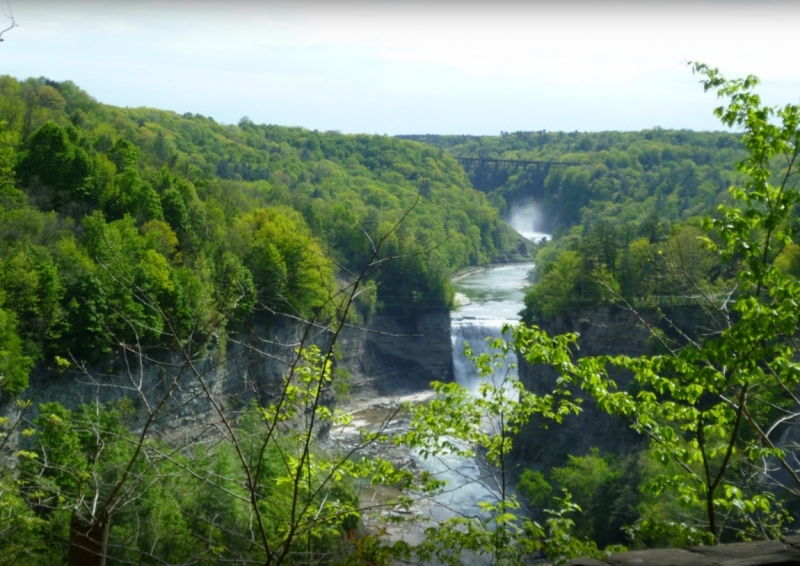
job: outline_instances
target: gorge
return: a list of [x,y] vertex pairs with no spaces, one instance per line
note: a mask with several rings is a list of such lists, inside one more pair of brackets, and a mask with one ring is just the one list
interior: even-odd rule
[[[793,435],[797,412],[800,244],[796,244],[798,189],[794,168],[798,111],[792,107],[777,112],[784,125],[770,124],[750,81],[728,82],[698,63],[707,87],[738,93],[723,120],[747,129],[744,145],[737,135],[663,130],[590,134],[527,132],[489,136],[420,136],[407,140],[253,124],[223,125],[203,116],[101,105],[70,82],[0,77],[0,507],[3,556],[22,563],[86,565],[110,563],[386,563],[393,560],[457,564],[465,556],[511,563],[585,555],[613,562],[597,545],[688,546],[754,538],[785,540],[800,494]],[[485,375],[514,375],[484,348],[502,321],[514,322],[521,307],[523,319],[536,325],[511,331],[519,351],[519,381],[509,380],[493,397],[460,353],[468,340]],[[552,241],[532,244],[510,228],[536,241],[530,217],[515,210],[534,183]],[[495,164],[494,181],[480,191],[456,158]],[[418,530],[385,545],[399,525],[418,512],[434,522]],[[519,510],[505,473],[511,463],[520,467],[518,489],[531,507]],[[545,160],[564,163],[541,177],[509,166]],[[531,267],[536,286],[522,294]],[[451,282],[463,269],[482,270]]]

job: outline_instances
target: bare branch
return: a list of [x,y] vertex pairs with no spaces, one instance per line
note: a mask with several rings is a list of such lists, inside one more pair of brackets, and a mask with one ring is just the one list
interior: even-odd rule
[[11,25],[7,28],[0,30],[0,42],[4,41],[2,35],[6,32],[11,30],[15,27],[20,27],[15,21],[15,19],[11,10],[10,4],[7,0],[6,4],[9,11],[7,15],[4,8],[2,11],[5,16],[11,20]]

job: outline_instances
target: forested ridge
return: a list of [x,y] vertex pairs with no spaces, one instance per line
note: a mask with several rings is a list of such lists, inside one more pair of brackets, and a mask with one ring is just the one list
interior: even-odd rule
[[[796,454],[800,278],[797,165],[800,142],[800,107],[766,108],[753,91],[758,79],[726,80],[716,70],[695,62],[705,87],[731,100],[715,112],[725,125],[744,135],[655,130],[636,133],[515,133],[497,137],[419,136],[409,140],[240,123],[223,126],[204,116],[103,106],[70,82],[0,77],[0,402],[0,559],[19,564],[351,564],[438,563],[457,566],[469,557],[512,566],[543,559],[559,565],[571,556],[601,556],[628,548],[781,538],[797,515],[800,480]],[[536,245],[536,283],[526,296],[525,325],[507,326],[482,355],[465,352],[483,379],[477,395],[454,382],[434,383],[430,402],[390,409],[377,430],[366,431],[332,406],[348,385],[336,363],[336,338],[347,322],[363,323],[378,310],[396,317],[452,304],[449,275],[463,266],[524,257],[529,248],[499,220],[533,192],[554,234],[553,242]],[[578,357],[576,333],[551,336],[531,324],[581,306],[612,303],[634,310],[662,302],[692,302],[710,318],[697,333],[646,326],[652,352]],[[419,512],[411,496],[448,492],[434,473],[383,456],[399,446],[425,456],[483,457],[493,500],[479,502],[480,513],[426,524],[418,541],[390,539],[390,528]],[[554,429],[581,413],[587,404],[622,421],[644,440],[635,454],[574,453],[549,470],[517,461],[512,448],[534,416]],[[273,382],[258,373],[270,358],[268,325],[250,324],[275,313],[291,314],[306,328],[328,324],[335,338],[322,349],[303,336]],[[52,383],[85,379],[69,407],[24,388],[35,363]],[[531,366],[552,366],[554,383],[535,395],[504,364],[512,352]],[[564,168],[460,167],[458,156],[576,162]],[[358,427],[351,448],[320,443],[331,427]],[[362,530],[368,511],[383,512],[376,529]],[[119,375],[102,363],[122,350]],[[225,350],[239,331],[254,340]],[[107,384],[116,395],[101,403],[99,391]],[[143,365],[152,366],[155,385],[144,378]],[[235,391],[216,387],[235,379]]]
[[460,268],[518,256],[521,241],[480,193],[473,190],[460,165],[437,148],[382,136],[352,135],[255,124],[244,117],[238,125],[222,125],[207,117],[143,108],[118,108],[102,104],[69,81],[57,83],[43,78],[20,81],[7,76],[0,78],[0,329],[4,341],[0,388],[12,394],[22,390],[33,363],[53,364],[56,357],[95,364],[109,354],[115,343],[138,340],[157,345],[162,338],[163,322],[142,304],[145,296],[173,320],[182,339],[202,341],[208,329],[232,328],[244,322],[256,308],[321,319],[336,314],[336,287],[365,265],[376,243],[387,234],[379,258],[397,257],[370,276],[359,298],[359,321],[377,309],[404,315],[426,307],[449,306],[452,294],[448,277]]
[[[726,126],[745,127],[745,134],[654,129],[641,132],[563,133],[521,132],[492,136],[407,136],[442,148],[454,156],[495,159],[572,162],[569,166],[551,166],[543,176],[534,164],[526,167],[506,163],[464,164],[471,179],[501,209],[532,199],[553,239],[536,247],[533,283],[527,292],[514,348],[528,359],[529,380],[550,378],[553,395],[582,398],[594,410],[570,426],[549,425],[547,434],[532,424],[526,434],[545,435],[542,445],[555,466],[543,467],[536,454],[526,453],[517,488],[535,510],[577,504],[572,533],[603,546],[615,543],[638,548],[720,543],[724,541],[780,538],[797,518],[798,474],[786,458],[796,459],[796,358],[797,309],[795,299],[800,279],[800,246],[797,242],[797,108],[792,106],[767,110],[751,91],[758,79],[724,82],[715,71],[699,66],[709,77],[706,89],[719,88],[734,101],[717,111]],[[586,453],[566,444],[558,453],[554,442],[592,427],[620,432],[606,413],[620,418],[637,433],[619,453],[596,448]],[[635,339],[637,332],[649,335],[645,346],[631,358],[618,352],[626,347],[602,342],[604,332],[618,340]],[[538,326],[593,330],[590,339],[572,333],[550,338]],[[562,418],[549,405],[538,423]],[[667,307],[677,306],[692,317],[681,322]],[[543,373],[539,364],[553,365],[553,374]],[[598,352],[592,337],[610,350]]]
[[[567,308],[609,303],[621,299],[631,303],[680,302],[682,296],[699,292],[696,285],[711,293],[723,288],[737,268],[733,265],[722,267],[702,245],[702,217],[714,214],[719,205],[732,202],[728,189],[742,179],[736,165],[746,153],[739,134],[723,132],[698,132],[656,128],[639,132],[518,132],[492,136],[404,136],[436,145],[456,157],[562,162],[569,166],[550,166],[546,169],[505,163],[466,164],[467,172],[474,185],[484,190],[499,209],[508,213],[514,204],[534,200],[538,212],[540,229],[552,230],[554,240],[540,247],[536,255],[535,286],[528,294],[523,319],[529,323]],[[787,270],[798,271],[795,246],[790,246],[777,262]]]
[[542,230],[563,230],[575,224],[590,225],[600,220],[619,224],[642,221],[655,211],[665,219],[678,220],[710,212],[721,202],[729,200],[727,189],[737,180],[736,164],[745,154],[738,134],[723,132],[700,132],[655,128],[639,132],[524,132],[504,133],[499,136],[440,136],[428,135],[403,137],[436,145],[455,157],[564,162],[576,165],[549,168],[546,178],[538,179],[536,167],[521,167],[511,164],[487,165],[482,169],[473,165],[468,166],[468,173],[475,186],[489,193],[492,200],[504,211],[511,204],[530,198],[536,188],[543,190],[536,195],[542,214]]
[[[747,153],[738,134],[658,130],[636,133],[570,134],[571,142],[562,142],[565,152],[541,153],[562,160],[585,160],[587,165],[551,169],[544,183],[545,193],[540,205],[544,212],[556,204],[563,209],[562,220],[554,229],[554,238],[536,252],[535,286],[528,292],[523,319],[530,323],[542,317],[550,317],[564,309],[611,303],[641,306],[690,303],[702,295],[713,296],[731,288],[736,274],[741,267],[736,258],[724,263],[709,249],[716,236],[708,233],[706,219],[718,217],[721,206],[730,206],[734,198],[728,188],[742,182],[741,161]],[[775,266],[789,276],[800,277],[800,247],[789,241],[774,257]],[[508,185],[491,193],[500,196],[519,193],[523,186],[517,178],[509,178]],[[776,179],[787,172],[787,164],[776,160],[766,165]],[[509,144],[498,143],[499,148],[513,146],[516,134],[508,134]],[[790,177],[787,184],[794,188],[796,180]],[[577,179],[581,190],[574,190]]]

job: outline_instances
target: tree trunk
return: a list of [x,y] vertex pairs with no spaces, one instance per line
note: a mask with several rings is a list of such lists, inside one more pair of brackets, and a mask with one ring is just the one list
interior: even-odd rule
[[79,516],[77,512],[73,512],[71,520],[68,562],[68,566],[105,566],[106,560],[106,550],[109,531],[109,521],[106,513],[102,512],[94,522],[87,523]]

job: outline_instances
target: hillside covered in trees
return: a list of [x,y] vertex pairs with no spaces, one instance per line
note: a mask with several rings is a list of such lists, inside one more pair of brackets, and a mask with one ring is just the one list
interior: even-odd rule
[[[70,83],[0,77],[0,400],[8,411],[0,417],[0,555],[22,564],[216,564],[220,563],[307,564],[461,563],[467,553],[512,566],[545,558],[559,564],[571,556],[605,557],[598,544],[679,545],[781,537],[797,513],[800,479],[795,457],[797,412],[800,251],[798,244],[796,161],[800,144],[800,108],[764,109],[752,90],[758,80],[726,81],[716,71],[696,63],[709,88],[735,99],[717,113],[725,125],[745,129],[745,135],[662,131],[588,134],[517,133],[488,138],[418,136],[411,140],[255,125],[246,119],[227,127],[202,116],[104,106]],[[240,342],[242,373],[226,372],[223,334],[244,330],[256,318],[282,313],[343,328],[343,287],[355,279],[364,287],[349,321],[362,322],[378,310],[398,316],[453,303],[448,276],[460,267],[525,257],[529,248],[499,218],[534,192],[556,238],[536,247],[536,283],[526,297],[525,322],[536,322],[570,308],[613,301],[636,307],[667,301],[694,301],[714,317],[712,330],[672,337],[649,327],[656,354],[577,356],[578,335],[549,336],[534,326],[507,327],[491,345],[494,352],[470,358],[486,379],[475,396],[457,383],[435,384],[436,399],[408,408],[408,429],[359,432],[352,449],[330,450],[318,442],[326,428],[350,425],[352,417],[331,409],[337,386],[335,343],[321,349],[302,340],[268,395],[248,402],[208,385],[232,377],[246,389],[256,384],[253,368],[273,354]],[[486,456],[500,492],[495,502],[480,502],[481,516],[456,517],[426,529],[419,546],[385,540],[390,525],[414,513],[408,493],[432,495],[443,488],[435,474],[395,465],[382,455],[398,445],[430,455]],[[558,426],[588,403],[624,421],[650,442],[640,453],[567,455],[563,466],[520,471],[519,492],[534,509],[525,509],[506,482],[516,434],[537,414]],[[79,375],[99,391],[111,378],[105,360],[123,345],[139,365],[156,365],[155,387],[129,368],[111,403],[84,395],[69,407],[25,391],[28,371],[38,362],[55,382]],[[530,365],[553,365],[557,381],[540,395],[526,389],[501,362],[513,350]],[[570,161],[570,166],[528,170],[511,164],[463,169],[452,156],[477,156],[489,158]],[[357,493],[366,486],[402,494],[373,506],[387,511],[375,532],[358,533],[367,507]],[[213,404],[213,415],[194,415],[193,400]],[[192,435],[163,430],[182,417]],[[183,355],[178,361],[150,354],[171,348]],[[383,268],[358,275],[367,264]]]
[[58,83],[43,78],[20,81],[7,76],[0,78],[0,320],[4,349],[1,389],[14,394],[25,388],[27,372],[37,362],[51,364],[56,357],[95,364],[109,354],[114,343],[136,340],[158,345],[164,324],[145,303],[149,301],[174,321],[182,338],[202,341],[211,328],[242,325],[256,308],[321,319],[336,314],[337,288],[365,266],[380,244],[377,260],[396,257],[369,276],[358,302],[360,321],[378,309],[403,315],[421,308],[449,306],[452,294],[448,277],[459,268],[526,255],[525,243],[500,220],[500,216],[481,193],[473,189],[459,164],[437,148],[391,138],[256,125],[244,117],[238,125],[222,125],[207,117],[142,108],[130,109],[103,105],[69,81]]
[[[639,132],[602,132],[598,133],[528,132],[505,133],[500,136],[406,136],[436,145],[456,157],[562,162],[570,164],[539,169],[534,165],[523,166],[507,163],[466,164],[467,172],[473,184],[488,193],[490,200],[507,213],[516,204],[534,199],[542,228],[552,230],[554,240],[540,247],[536,255],[535,286],[528,294],[523,319],[528,322],[553,315],[561,310],[623,300],[633,304],[675,303],[702,292],[713,294],[726,287],[738,267],[735,263],[723,267],[703,243],[702,216],[714,215],[720,204],[728,204],[733,200],[727,189],[742,179],[736,167],[746,153],[739,135],[733,133],[678,131],[655,129]],[[800,275],[797,245],[789,245],[775,261],[785,273]],[[774,174],[780,173],[780,164],[774,164]]]
[[489,193],[492,201],[505,213],[509,205],[528,199],[534,194],[541,210],[542,230],[559,231],[576,224],[589,225],[601,220],[619,224],[630,222],[640,223],[655,212],[665,219],[676,221],[712,211],[718,203],[728,201],[727,188],[736,180],[735,165],[745,154],[738,135],[732,133],[653,129],[640,132],[601,132],[597,133],[531,132],[504,133],[498,136],[403,136],[440,147],[455,157],[469,157],[570,163],[568,167],[552,166],[542,175],[534,165],[524,167],[506,163],[468,166],[467,172],[475,187]]
[[[640,132],[518,132],[492,136],[408,136],[404,138],[431,143],[457,157],[566,163],[566,166],[484,162],[464,164],[474,186],[483,190],[500,210],[507,214],[518,204],[534,201],[540,229],[553,231],[554,240],[540,247],[536,255],[535,286],[528,294],[523,319],[528,322],[553,315],[564,308],[588,306],[621,299],[634,303],[674,302],[702,287],[708,294],[723,288],[735,271],[735,264],[723,268],[703,246],[702,216],[714,214],[719,205],[732,202],[727,189],[742,179],[736,165],[746,154],[739,135],[733,133],[678,131],[657,128]],[[777,261],[785,271],[800,274],[795,246],[788,247]]]

